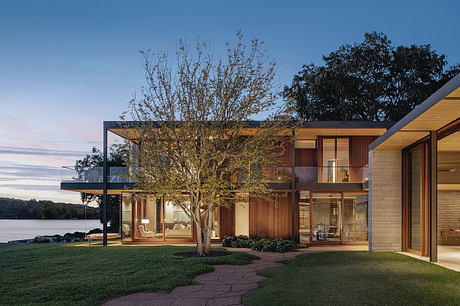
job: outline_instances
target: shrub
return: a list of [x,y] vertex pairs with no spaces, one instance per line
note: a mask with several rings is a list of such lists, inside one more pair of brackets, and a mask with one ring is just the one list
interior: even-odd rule
[[250,248],[254,250],[265,252],[279,252],[283,253],[285,252],[292,251],[298,248],[298,244],[291,240],[286,240],[279,238],[250,238],[241,234],[240,236],[229,236],[225,237],[222,241],[222,246],[226,247],[239,248]]
[[254,242],[254,240],[244,235],[241,235],[237,236],[229,236],[225,237],[222,241],[222,246],[226,247],[239,248],[251,248],[251,247]]

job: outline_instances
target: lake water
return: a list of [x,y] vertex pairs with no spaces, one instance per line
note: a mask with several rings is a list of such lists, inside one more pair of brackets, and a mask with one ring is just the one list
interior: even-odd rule
[[72,233],[77,231],[84,232],[86,226],[86,231],[97,228],[102,228],[102,225],[99,220],[41,220],[0,220],[0,243],[4,243],[12,240],[31,239],[39,235],[53,235],[57,234],[62,235],[66,233]]

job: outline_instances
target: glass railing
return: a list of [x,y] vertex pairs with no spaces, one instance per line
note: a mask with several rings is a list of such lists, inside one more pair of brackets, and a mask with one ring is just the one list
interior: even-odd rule
[[[88,183],[103,182],[103,167],[85,167],[63,166],[61,172],[61,182],[84,182]],[[133,182],[129,175],[129,167],[109,167],[108,169],[107,182],[112,183],[126,183]]]
[[[292,168],[285,166],[278,167],[262,167],[253,171],[262,171],[257,173],[259,175],[263,175],[263,181],[267,183],[279,183],[290,182],[291,178]],[[249,176],[245,173],[238,172],[236,176],[237,182],[245,182]]]
[[368,180],[369,174],[367,166],[335,166],[331,167],[329,166],[319,167],[314,166],[310,167],[295,167],[296,182],[301,183],[362,183]]
[[280,183],[291,182],[292,174],[291,176],[292,171],[292,167],[282,166],[278,167],[263,168],[263,172],[266,177],[268,177],[267,182],[270,183]]
[[[309,167],[295,167],[295,175],[297,183],[362,183],[368,181],[369,173],[367,166],[351,166],[331,167],[326,166],[324,167],[313,166]],[[270,178],[265,182],[274,183],[292,182],[292,167],[286,166],[277,167],[263,168],[262,170],[265,176]]]
[[[368,181],[369,173],[367,166],[322,167],[313,166],[309,167],[295,167],[296,183],[362,183]],[[103,171],[102,167],[75,167],[63,167],[61,174],[61,181],[66,182],[103,182]],[[262,169],[264,176],[270,178],[265,181],[271,183],[282,183],[291,182],[292,176],[292,168],[288,166],[282,166],[278,167],[268,167]],[[112,183],[127,183],[134,182],[130,175],[129,167],[110,167],[108,170],[107,182]],[[241,175],[237,176],[238,181],[242,181],[246,178]]]

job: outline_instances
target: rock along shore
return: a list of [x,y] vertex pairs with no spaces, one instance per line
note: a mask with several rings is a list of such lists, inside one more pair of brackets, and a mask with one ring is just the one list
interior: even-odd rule
[[[83,242],[86,235],[84,232],[75,232],[73,233],[67,233],[63,235],[43,235],[37,236],[31,239],[25,239],[8,241],[8,243],[59,243],[78,242]],[[103,231],[97,228],[90,231],[86,234],[100,233]]]

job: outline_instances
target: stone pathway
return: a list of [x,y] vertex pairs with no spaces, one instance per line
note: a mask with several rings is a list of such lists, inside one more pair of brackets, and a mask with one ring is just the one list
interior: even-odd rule
[[300,250],[296,252],[280,253],[266,253],[254,251],[246,249],[227,249],[230,251],[242,251],[250,253],[260,257],[260,260],[254,260],[253,263],[246,265],[214,265],[214,271],[209,273],[197,275],[193,280],[199,284],[195,285],[177,287],[168,293],[151,293],[147,292],[137,293],[125,296],[108,301],[103,305],[218,305],[222,306],[227,305],[241,305],[241,297],[248,292],[259,287],[258,283],[266,278],[257,274],[256,271],[264,269],[278,267],[283,265],[279,261],[291,259],[303,253],[308,253],[332,251],[360,250],[364,248],[339,246],[341,247],[317,247]]

